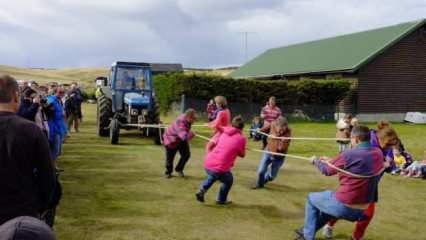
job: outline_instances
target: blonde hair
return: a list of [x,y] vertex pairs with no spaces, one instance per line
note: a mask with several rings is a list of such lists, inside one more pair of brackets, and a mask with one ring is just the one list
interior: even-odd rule
[[384,148],[389,146],[393,146],[399,143],[399,138],[396,132],[393,128],[389,127],[386,127],[378,130],[377,135],[381,148]]
[[196,115],[196,110],[195,110],[191,108],[190,108],[188,109],[187,109],[184,113],[186,117],[192,117]]
[[356,118],[352,118],[351,122],[350,123],[351,126],[356,127],[354,126],[359,126],[360,124],[358,119]]
[[223,96],[216,96],[214,100],[216,104],[217,104],[223,108],[226,108],[227,106],[227,101],[225,97]]
[[286,118],[281,116],[279,117],[275,120],[275,125],[280,128],[282,128],[286,126],[288,126],[288,122]]
[[389,121],[385,120],[381,119],[383,120],[378,121],[377,125],[377,129],[379,130],[390,127],[390,125],[391,125]]

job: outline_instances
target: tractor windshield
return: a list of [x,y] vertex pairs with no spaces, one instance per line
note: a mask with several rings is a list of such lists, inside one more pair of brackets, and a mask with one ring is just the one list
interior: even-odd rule
[[134,89],[149,90],[149,84],[146,80],[148,77],[147,71],[143,69],[139,68],[131,68],[119,67],[118,69],[117,67],[116,83],[115,87],[118,89]]

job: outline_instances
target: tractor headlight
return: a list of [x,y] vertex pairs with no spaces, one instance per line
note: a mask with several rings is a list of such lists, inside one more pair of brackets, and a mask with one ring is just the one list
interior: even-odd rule
[[133,116],[137,116],[139,113],[140,112],[136,109],[131,109],[131,115]]

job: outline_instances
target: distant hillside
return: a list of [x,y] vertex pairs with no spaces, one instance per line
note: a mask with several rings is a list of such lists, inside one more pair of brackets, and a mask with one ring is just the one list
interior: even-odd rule
[[193,68],[185,68],[185,73],[191,74],[196,73],[196,74],[200,73],[201,74],[216,75],[225,76],[234,71],[239,68],[237,67],[224,67],[222,68],[214,68],[209,69]]
[[[54,69],[40,69],[22,68],[7,66],[0,65],[0,75],[5,74],[10,75],[19,80],[32,80],[36,81],[41,84],[51,82],[70,83],[74,81],[79,82],[88,87],[93,87],[94,81],[97,76],[106,76],[110,73],[108,68],[76,68]],[[228,74],[236,69],[236,67],[227,67],[225,68],[209,69],[205,69],[185,68],[185,73],[190,74],[196,73],[197,74],[222,75],[223,76]]]
[[19,80],[32,80],[36,81],[41,84],[44,84],[50,82],[54,82],[69,83],[75,81],[82,83],[85,85],[91,86],[94,82],[94,79],[98,76],[104,76],[108,74],[108,69],[99,68],[95,68],[55,69],[40,69],[20,68],[8,66],[0,66],[0,74],[6,74],[10,75]]

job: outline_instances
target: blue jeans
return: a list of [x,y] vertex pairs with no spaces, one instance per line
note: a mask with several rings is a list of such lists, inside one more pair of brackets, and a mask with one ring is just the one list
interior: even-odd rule
[[336,219],[344,219],[350,221],[360,221],[365,219],[364,211],[359,209],[353,209],[348,207],[336,199],[335,192],[331,191],[325,191],[323,192],[310,193],[308,196],[305,207],[305,219],[303,232],[306,240],[314,240],[316,232],[324,226],[328,221]]
[[285,157],[281,156],[275,156],[270,154],[264,153],[261,161],[259,165],[257,173],[258,173],[257,181],[256,186],[258,187],[262,187],[269,181],[271,181],[276,178],[277,174],[278,174],[279,170],[284,163],[285,159]]
[[62,144],[63,138],[61,134],[55,134],[53,140],[49,142],[50,151],[52,160],[55,161],[56,161],[59,155],[61,154],[62,150]]
[[222,185],[218,194],[217,199],[218,202],[226,202],[227,200],[227,196],[233,184],[233,176],[231,172],[220,173],[212,171],[211,171],[207,169],[206,168],[207,178],[202,184],[200,190],[203,194],[208,191],[208,190],[217,180],[221,182],[223,184]]

